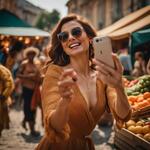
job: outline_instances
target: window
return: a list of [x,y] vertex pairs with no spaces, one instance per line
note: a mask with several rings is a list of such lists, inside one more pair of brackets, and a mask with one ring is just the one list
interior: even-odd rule
[[113,0],[112,3],[113,8],[112,15],[112,21],[115,22],[120,19],[123,15],[122,14],[122,0]]

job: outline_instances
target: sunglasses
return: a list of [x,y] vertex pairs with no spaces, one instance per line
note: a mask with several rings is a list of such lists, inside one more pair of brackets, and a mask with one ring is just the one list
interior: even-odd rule
[[[78,38],[82,35],[82,31],[83,29],[79,27],[76,27],[71,30],[71,35],[76,38]],[[61,32],[58,34],[57,35],[58,39],[62,42],[66,42],[68,40],[69,36],[69,32],[64,31],[66,32]]]

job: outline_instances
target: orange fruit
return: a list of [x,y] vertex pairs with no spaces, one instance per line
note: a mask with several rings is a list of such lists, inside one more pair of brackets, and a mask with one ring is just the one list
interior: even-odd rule
[[144,99],[150,98],[150,92],[145,92],[143,95]]
[[142,102],[144,100],[143,97],[144,96],[141,96],[137,98],[137,102]]
[[140,108],[143,108],[149,105],[149,103],[148,102],[144,100],[143,102],[139,102],[138,105]]
[[128,96],[128,101],[135,102],[137,101],[137,96]]
[[147,98],[146,100],[150,105],[150,98]]

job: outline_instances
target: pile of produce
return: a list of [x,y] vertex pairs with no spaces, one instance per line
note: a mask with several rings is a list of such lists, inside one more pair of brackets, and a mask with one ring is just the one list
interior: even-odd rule
[[142,138],[148,142],[150,142],[150,115],[149,117],[150,111],[150,75],[145,75],[136,79],[129,80],[125,78],[123,79],[125,87],[125,90],[128,98],[129,104],[130,104],[133,111],[131,120],[130,120],[124,124],[124,128],[133,133],[134,134],[131,134],[139,137],[138,139]]
[[125,87],[126,91],[126,92],[128,96],[132,95],[136,95],[135,96],[140,94],[142,93],[149,92],[150,90],[150,75],[145,75],[143,76],[131,81],[127,81],[127,79],[124,79],[124,83],[126,88]]
[[130,95],[132,96],[128,96],[128,100],[131,106],[134,111],[137,111],[145,107],[150,106],[150,92],[145,92],[145,93],[135,96]]
[[149,142],[150,142],[150,118],[145,118],[147,119],[141,119],[136,121],[132,120],[129,120],[129,121],[125,123],[124,127],[128,130],[135,134],[136,135],[142,138],[143,138]]
[[124,77],[123,80],[125,88],[129,88],[136,84],[138,81],[138,79],[128,80],[128,79]]

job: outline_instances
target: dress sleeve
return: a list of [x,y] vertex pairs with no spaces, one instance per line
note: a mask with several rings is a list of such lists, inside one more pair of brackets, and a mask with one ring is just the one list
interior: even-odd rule
[[131,112],[132,112],[130,108],[129,112],[125,118],[122,118],[118,116],[114,108],[115,108],[115,102],[117,99],[117,94],[114,88],[108,87],[106,87],[106,94],[109,108],[114,117],[116,121],[116,125],[120,130],[122,128],[124,123],[129,120],[131,116]]
[[62,72],[62,68],[61,68],[58,66],[54,65],[50,65],[47,70],[45,76],[42,87],[42,94],[41,92],[42,100],[42,104],[44,116],[44,121],[46,134],[50,140],[50,142],[59,142],[63,140],[67,140],[69,138],[70,130],[69,124],[67,122],[66,124],[61,132],[57,132],[53,126],[52,128],[51,121],[51,115],[54,110],[55,110],[58,103],[61,97],[58,91],[58,87],[57,83]]
[[3,89],[4,89],[1,94],[7,98],[10,96],[14,88],[14,82],[10,71],[5,67],[1,65],[0,68],[0,80],[4,81],[3,82]]

